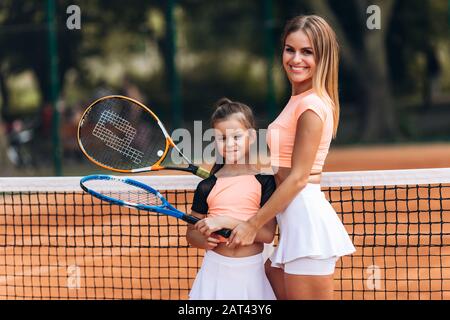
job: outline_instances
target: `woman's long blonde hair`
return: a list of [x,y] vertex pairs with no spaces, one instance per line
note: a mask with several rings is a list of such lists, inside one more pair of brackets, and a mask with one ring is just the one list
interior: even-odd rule
[[301,30],[307,35],[313,47],[316,65],[316,71],[313,77],[313,88],[319,96],[329,102],[333,108],[333,117],[334,121],[333,130],[333,137],[336,137],[339,120],[340,106],[339,102],[338,89],[339,55],[339,46],[334,31],[324,19],[316,15],[307,15],[303,16],[298,16],[290,20],[286,23],[282,38],[283,51],[287,36],[292,33]]

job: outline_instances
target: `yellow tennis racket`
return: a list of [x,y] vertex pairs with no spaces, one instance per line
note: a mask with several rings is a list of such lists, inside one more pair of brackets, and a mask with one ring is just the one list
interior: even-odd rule
[[[147,106],[129,97],[114,95],[100,98],[94,102],[86,109],[81,118],[78,127],[78,142],[82,151],[88,159],[97,165],[113,171],[127,173],[134,173],[167,169],[184,171],[192,173],[204,179],[210,175],[209,171],[195,165],[180,151],[171,138],[160,120]],[[179,165],[172,165],[166,155],[177,152],[184,161]]]

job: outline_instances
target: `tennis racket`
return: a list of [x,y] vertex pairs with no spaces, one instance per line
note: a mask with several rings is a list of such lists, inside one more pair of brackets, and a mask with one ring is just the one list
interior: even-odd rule
[[[134,173],[166,169],[186,171],[203,178],[209,177],[210,173],[206,170],[195,165],[180,151],[171,138],[160,120],[148,107],[133,99],[125,96],[114,95],[100,98],[91,104],[84,112],[79,122],[77,135],[79,147],[88,159],[97,165],[113,171],[125,173]],[[168,157],[169,151],[177,152],[183,161],[181,165],[164,165],[163,161]]]
[[[149,186],[133,179],[117,177],[108,175],[92,175],[81,178],[80,182],[80,187],[86,192],[99,199],[116,205],[154,212],[171,216],[182,220],[193,225],[201,219],[185,214],[174,207],[156,190]],[[231,235],[231,230],[227,229],[223,229],[214,233],[227,238]]]

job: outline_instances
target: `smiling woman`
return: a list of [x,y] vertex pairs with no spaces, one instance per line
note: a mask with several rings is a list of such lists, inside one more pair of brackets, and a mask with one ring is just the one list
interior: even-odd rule
[[288,35],[285,40],[285,44],[282,57],[283,61],[283,65],[290,82],[293,84],[293,95],[296,95],[312,87],[312,75],[315,73],[316,67],[315,57],[311,43],[307,35],[301,30],[299,30]]
[[270,125],[267,132],[267,140],[271,153],[271,164],[274,170],[277,189],[256,215],[235,227],[230,238],[230,248],[249,245],[253,242],[259,229],[276,215],[280,233],[278,246],[266,264],[266,272],[278,299],[332,299],[334,290],[333,277],[336,261],[342,256],[353,253],[355,249],[342,223],[321,191],[320,184],[322,171],[332,138],[336,133],[339,117],[339,105],[337,85],[338,73],[338,46],[334,32],[323,18],[314,15],[296,17],[287,23],[283,35],[283,66],[292,88],[292,96],[281,113]]

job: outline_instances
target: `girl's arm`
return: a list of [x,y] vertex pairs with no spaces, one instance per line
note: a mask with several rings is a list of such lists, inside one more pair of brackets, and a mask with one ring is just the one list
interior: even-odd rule
[[[206,237],[210,237],[212,233],[219,230],[224,228],[229,229],[233,229],[243,221],[231,217],[223,216],[217,216],[215,217],[209,217],[202,220],[196,223],[195,228],[197,230]],[[257,233],[255,238],[255,242],[270,243],[272,242],[275,234],[276,224],[276,219],[273,218],[260,229]]]
[[[194,247],[202,249],[211,250],[215,248],[220,242],[220,240],[216,238],[208,236],[207,237],[197,230],[195,228],[193,225],[189,224],[187,228],[186,237],[188,243]],[[192,211],[191,215],[201,219],[204,218],[205,215]]]
[[319,116],[313,111],[307,110],[301,114],[297,122],[291,170],[288,176],[276,189],[270,198],[254,217],[245,222],[240,223],[233,231],[229,240],[231,248],[241,245],[248,245],[254,242],[257,233],[266,223],[275,217],[277,213],[283,212],[294,198],[307,184],[320,142],[322,134],[323,123]]

